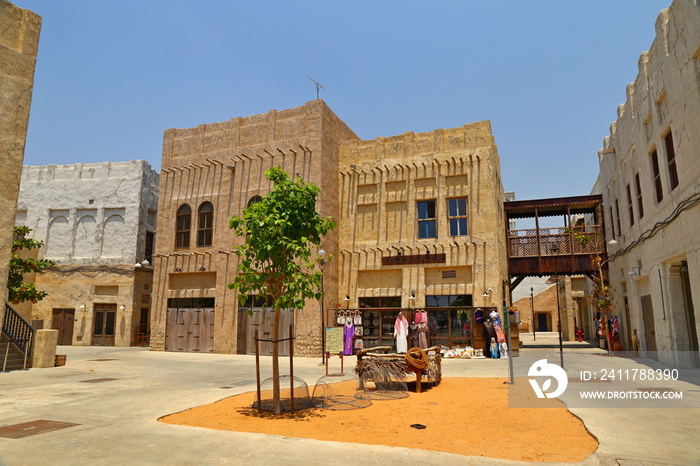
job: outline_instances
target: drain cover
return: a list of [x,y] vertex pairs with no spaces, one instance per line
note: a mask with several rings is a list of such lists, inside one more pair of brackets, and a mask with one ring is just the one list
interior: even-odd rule
[[120,380],[117,378],[95,378],[97,379],[93,379],[83,380],[79,382],[86,383],[97,383],[111,381],[116,380]]
[[101,361],[99,362],[106,361],[110,361],[119,360],[117,359],[93,359],[88,361]]
[[17,439],[54,431],[80,425],[80,424],[46,420],[36,420],[34,421],[26,422],[24,423],[0,427],[0,437],[12,439]]

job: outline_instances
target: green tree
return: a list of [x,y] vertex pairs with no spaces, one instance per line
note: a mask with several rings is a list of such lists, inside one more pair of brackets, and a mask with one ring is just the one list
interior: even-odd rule
[[608,350],[608,354],[612,356],[612,343],[608,326],[608,320],[613,311],[612,296],[612,289],[603,273],[603,269],[608,260],[603,260],[599,255],[591,260],[598,273],[593,277],[594,287],[590,294],[586,298],[590,305],[601,314],[603,320],[602,327],[602,335],[597,335],[603,337],[607,344]]
[[14,238],[12,246],[12,254],[9,267],[8,282],[8,300],[13,304],[18,304],[22,302],[30,301],[34,303],[44,298],[48,293],[36,289],[35,283],[30,282],[24,282],[24,274],[30,273],[41,274],[49,267],[55,265],[54,261],[43,259],[35,259],[31,257],[20,257],[22,251],[38,249],[44,246],[42,242],[26,236],[33,230],[26,226],[16,226],[14,229]]
[[238,236],[245,237],[245,243],[234,250],[240,258],[239,274],[228,287],[239,291],[239,300],[242,305],[250,292],[271,297],[275,315],[273,331],[273,409],[275,414],[281,413],[280,398],[279,350],[278,346],[280,309],[303,309],[307,299],[321,299],[320,287],[322,272],[316,269],[320,262],[311,249],[318,249],[323,236],[337,225],[329,218],[324,218],[315,211],[319,188],[311,183],[306,183],[298,176],[293,179],[278,166],[266,171],[265,175],[273,184],[273,189],[259,202],[251,205],[243,210],[243,217],[234,216],[230,221],[230,226]]

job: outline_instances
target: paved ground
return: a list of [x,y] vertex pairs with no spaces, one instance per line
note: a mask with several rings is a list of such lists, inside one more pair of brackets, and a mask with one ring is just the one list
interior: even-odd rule
[[[258,434],[228,432],[158,423],[159,417],[254,389],[254,357],[238,355],[186,354],[151,352],[143,348],[61,347],[58,352],[67,354],[67,366],[56,368],[0,373],[0,428],[41,419],[79,424],[72,427],[16,439],[0,438],[0,465],[142,464],[146,465],[233,464],[438,464],[521,464],[516,462],[461,456],[409,449],[328,442]],[[626,464],[700,464],[700,408],[658,409],[570,408],[600,441],[600,449],[584,463],[609,465]],[[589,345],[582,344],[565,347],[564,356],[569,377],[577,377],[580,370],[593,370],[601,365],[624,364],[626,359],[600,357],[602,351]],[[508,360],[443,360],[443,375],[469,377],[508,376]],[[559,362],[557,335],[537,333],[537,349],[527,349],[529,334],[521,336],[526,347],[515,360],[518,368],[546,353],[549,362]],[[664,387],[684,390],[688,397],[700,397],[700,369],[683,372],[683,380],[664,382]],[[318,359],[296,358],[295,374],[311,385],[325,372]],[[495,440],[496,423],[484,427],[484,441],[507,441],[507,432]],[[269,358],[263,358],[263,378],[270,376]],[[649,361],[650,367],[658,367],[657,363]],[[354,358],[346,358],[349,366]]]

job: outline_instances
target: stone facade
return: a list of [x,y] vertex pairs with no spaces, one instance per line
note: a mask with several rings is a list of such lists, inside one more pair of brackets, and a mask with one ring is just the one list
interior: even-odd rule
[[[237,272],[238,257],[230,250],[243,242],[233,235],[227,224],[233,215],[239,215],[255,196],[264,196],[271,187],[263,172],[273,166],[281,166],[289,173],[296,173],[320,187],[318,213],[334,218],[339,226],[324,238],[322,247],[329,255],[324,271],[325,314],[322,318],[318,302],[310,301],[303,310],[295,313],[295,355],[312,356],[320,355],[322,319],[327,324],[335,319],[332,310],[342,307],[361,308],[363,298],[395,298],[397,307],[426,306],[426,295],[469,295],[477,306],[501,306],[507,275],[505,258],[502,202],[505,198],[501,184],[499,158],[488,121],[453,129],[361,141],[321,100],[316,100],[297,108],[165,132],[157,250],[151,346],[153,350],[186,351],[245,352],[250,339],[247,308],[239,306],[237,294],[226,287]],[[419,239],[418,202],[434,201],[433,234]],[[210,334],[203,330],[200,341],[191,343],[184,341],[200,329],[176,335],[176,327],[194,322],[213,327]],[[382,266],[382,257],[387,258],[396,251],[421,258],[417,263]],[[458,218],[448,219],[448,199],[466,200]],[[450,235],[451,220],[464,221],[457,235]],[[446,260],[434,262],[442,254]],[[433,256],[426,263],[426,252]],[[212,228],[205,227],[210,217]],[[409,290],[416,295],[409,300]]]
[[[7,280],[13,234],[15,206],[17,202],[34,79],[34,75],[41,24],[41,18],[30,11],[18,8],[5,0],[0,0],[0,164],[0,171],[2,178],[0,185],[0,294],[3,300],[7,297]],[[0,308],[0,323],[4,315],[5,308],[3,304]]]
[[[61,313],[72,315],[68,341],[59,336],[59,344],[130,346],[134,341],[135,328],[141,324],[148,325],[153,267],[146,260],[151,258],[156,227],[159,175],[144,161],[35,166],[24,166],[16,217],[16,225],[26,225],[33,229],[31,236],[44,242],[40,257],[55,261],[56,265],[44,274],[33,277],[38,289],[46,291],[48,296],[30,307],[30,320],[42,320],[45,328],[57,327],[56,319],[62,319]],[[26,304],[17,310],[27,309]]]
[[[465,307],[485,307],[500,306],[504,298],[503,285],[507,278],[503,202],[505,197],[501,182],[499,157],[489,122],[485,121],[446,130],[441,129],[426,133],[412,133],[366,141],[347,141],[341,144],[339,190],[342,208],[339,214],[340,295],[350,297],[349,307],[362,308],[374,298],[395,298],[402,308],[444,307],[440,297],[453,296]],[[386,342],[366,336],[369,344]]]
[[[229,221],[233,215],[242,215],[242,211],[254,196],[264,196],[272,186],[263,173],[272,166],[282,166],[288,173],[297,174],[321,188],[317,209],[321,215],[336,218],[339,209],[337,183],[338,149],[340,141],[358,138],[320,99],[297,108],[257,115],[186,129],[168,129],[164,136],[161,192],[158,223],[161,227],[158,232],[151,342],[152,350],[178,350],[184,347],[173,338],[172,347],[167,347],[167,326],[168,312],[183,314],[183,319],[213,313],[212,333],[205,336],[210,340],[194,350],[234,353],[253,336],[245,334],[244,313],[240,313],[236,293],[226,287],[237,272],[238,257],[230,251],[243,241],[235,237],[229,227]],[[305,356],[320,353],[321,339],[319,302],[309,302],[306,308],[295,315],[296,335],[295,354]],[[331,261],[326,269],[326,293],[333,295],[337,294],[335,262]],[[191,211],[186,236],[184,231],[178,236],[178,212]],[[323,247],[328,249],[337,242],[338,229],[326,236]],[[211,225],[208,233],[202,209],[212,205]]]
[[677,0],[659,14],[656,24],[656,37],[649,51],[642,54],[639,60],[639,73],[635,81],[627,85],[627,101],[618,107],[618,118],[612,125],[599,153],[600,173],[593,192],[603,194],[608,241],[614,237],[616,244],[609,245],[610,282],[614,290],[614,305],[621,322],[623,348],[631,349],[631,334],[636,332],[642,350],[652,351],[658,348],[660,360],[671,365],[700,366],[698,351],[700,288],[700,242],[696,229],[700,222],[700,8],[698,2],[693,0]]

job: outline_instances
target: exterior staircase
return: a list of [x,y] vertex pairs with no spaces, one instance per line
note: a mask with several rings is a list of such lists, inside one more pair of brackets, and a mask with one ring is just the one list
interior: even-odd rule
[[[21,370],[25,368],[24,361],[24,352],[20,350],[17,346],[8,339],[6,334],[3,331],[0,337],[0,371],[4,365],[5,371]],[[26,364],[27,369],[31,368],[31,358],[28,358]],[[7,358],[5,362],[5,355],[7,352]]]
[[34,328],[16,312],[9,303],[5,303],[5,315],[3,321],[3,327],[0,333],[0,370],[6,371],[27,369],[31,367],[31,355],[34,332]]

